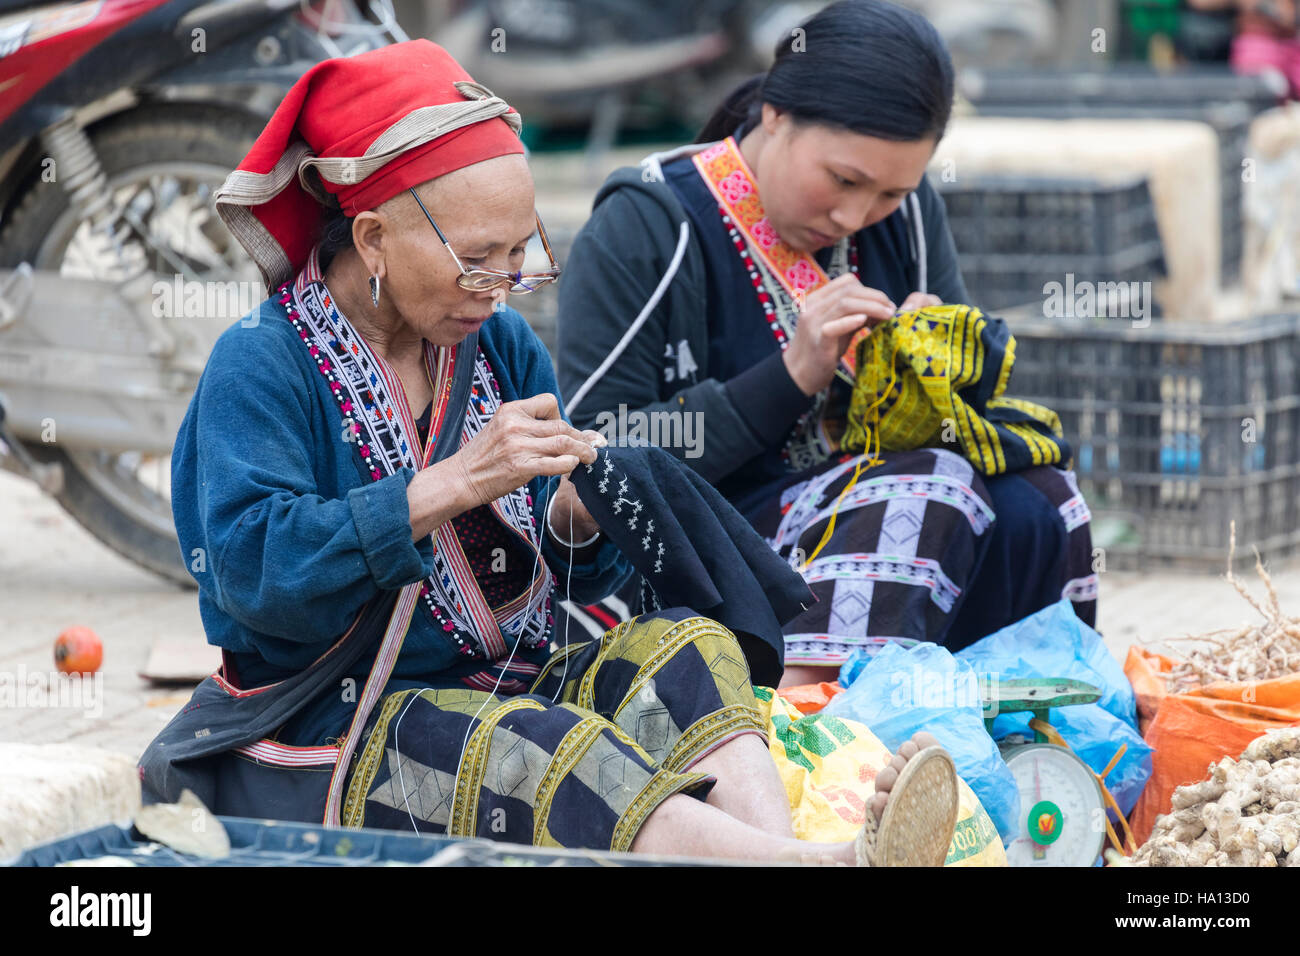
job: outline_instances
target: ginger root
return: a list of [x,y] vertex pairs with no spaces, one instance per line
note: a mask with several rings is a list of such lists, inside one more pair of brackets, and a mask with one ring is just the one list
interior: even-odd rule
[[1208,767],[1206,780],[1178,787],[1171,798],[1171,812],[1158,817],[1150,837],[1131,860],[1135,866],[1235,866],[1300,867],[1300,728],[1284,728],[1264,735],[1251,742],[1237,760],[1226,756]]
[[[1211,683],[1266,680],[1300,672],[1300,617],[1287,617],[1280,608],[1275,587],[1256,552],[1256,571],[1267,592],[1266,601],[1257,600],[1235,576],[1232,569],[1235,552],[1235,524],[1230,526],[1230,543],[1226,579],[1243,598],[1265,619],[1262,623],[1166,640],[1179,662],[1165,674],[1171,693],[1179,693]],[[1287,753],[1300,753],[1300,729],[1288,741],[1271,745],[1290,748]],[[1273,759],[1272,755],[1247,752],[1245,759]],[[1187,645],[1189,649],[1182,651],[1172,645]]]
[[1278,730],[1257,738],[1248,745],[1242,755],[1242,759],[1255,760],[1263,760],[1274,763],[1290,758],[1300,757],[1300,726]]

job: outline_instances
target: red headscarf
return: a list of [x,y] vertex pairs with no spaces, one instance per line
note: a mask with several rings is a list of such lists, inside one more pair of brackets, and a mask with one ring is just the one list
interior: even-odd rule
[[226,225],[256,261],[270,290],[294,277],[306,261],[328,214],[323,191],[333,194],[348,216],[373,208],[406,189],[455,170],[498,156],[525,152],[518,135],[522,123],[517,113],[470,77],[445,50],[430,41],[419,38],[350,57],[330,59],[313,66],[292,87],[248,154],[216,194],[216,208]]

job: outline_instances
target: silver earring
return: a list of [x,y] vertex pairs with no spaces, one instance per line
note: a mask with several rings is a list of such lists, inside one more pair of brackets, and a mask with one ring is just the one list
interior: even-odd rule
[[377,307],[378,305],[380,290],[380,280],[377,275],[373,274],[369,277],[370,292],[374,306]]

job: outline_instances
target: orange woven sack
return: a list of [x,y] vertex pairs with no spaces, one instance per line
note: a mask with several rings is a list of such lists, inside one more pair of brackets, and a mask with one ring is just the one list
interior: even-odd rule
[[820,712],[834,696],[843,691],[838,683],[821,682],[794,686],[778,689],[778,694],[805,715]]
[[1167,694],[1160,674],[1173,668],[1173,660],[1137,647],[1130,647],[1124,671],[1136,691],[1140,727],[1153,751],[1153,773],[1128,820],[1139,845],[1149,837],[1157,815],[1169,812],[1172,793],[1178,786],[1205,780],[1209,764],[1227,756],[1237,757],[1252,739],[1280,727],[1300,724],[1300,674],[1253,682],[1219,683],[1181,694]]

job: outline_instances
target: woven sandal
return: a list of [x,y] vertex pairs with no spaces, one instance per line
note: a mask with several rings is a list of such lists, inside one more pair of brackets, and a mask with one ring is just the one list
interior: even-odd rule
[[921,750],[909,760],[891,790],[889,799],[879,824],[868,806],[866,821],[855,842],[857,865],[882,867],[913,866],[936,867],[942,865],[947,855],[959,813],[959,799],[955,767],[950,756],[942,747],[932,746]]

